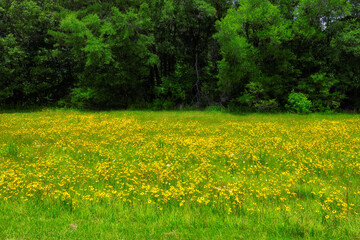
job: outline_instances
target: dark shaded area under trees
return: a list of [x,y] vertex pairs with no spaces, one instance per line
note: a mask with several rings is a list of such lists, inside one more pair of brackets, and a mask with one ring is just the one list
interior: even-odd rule
[[187,106],[202,108],[209,106],[222,106],[234,111],[275,111],[294,110],[299,112],[337,110],[360,110],[360,2],[356,0],[243,0],[236,1],[220,0],[74,0],[70,1],[56,0],[0,0],[0,105],[4,107],[37,105],[105,109],[135,108],[172,109]]

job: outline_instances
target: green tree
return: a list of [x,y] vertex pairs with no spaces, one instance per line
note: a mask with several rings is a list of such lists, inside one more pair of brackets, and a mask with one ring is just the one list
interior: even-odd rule
[[171,102],[173,105],[183,103],[194,103],[199,104],[201,98],[204,94],[202,87],[208,83],[211,78],[210,73],[210,68],[217,69],[211,63],[211,48],[214,42],[211,36],[215,33],[214,23],[216,19],[216,14],[223,14],[223,5],[218,12],[213,5],[220,7],[219,1],[204,1],[200,0],[192,1],[188,0],[184,1],[177,1],[170,0],[166,1],[149,1],[149,5],[152,13],[152,21],[154,25],[154,33],[155,43],[152,50],[159,58],[160,62],[151,69],[152,77],[154,79],[155,91],[158,97],[164,101]]
[[289,82],[294,81],[298,74],[292,63],[295,57],[291,50],[286,45],[288,41],[292,38],[292,34],[290,22],[283,15],[279,8],[276,4],[266,0],[257,0],[255,1],[245,0],[239,2],[238,8],[229,10],[225,18],[217,23],[218,32],[215,36],[221,46],[221,53],[224,57],[219,63],[219,87],[228,100],[239,98],[241,102],[251,92],[247,91],[249,84],[259,85],[263,88],[262,99],[258,100],[267,101],[272,101],[277,96],[282,96],[287,90],[283,88]]
[[[60,14],[61,18],[59,30],[50,32],[57,39],[59,51],[64,47],[69,49],[74,59],[75,65],[77,82],[76,87],[72,93],[73,99],[86,101],[88,106],[101,107],[125,107],[134,102],[144,100],[140,98],[146,97],[146,81],[148,81],[149,66],[153,64],[157,61],[157,57],[149,51],[149,47],[153,44],[153,39],[152,35],[148,35],[145,30],[152,27],[150,21],[148,8],[147,4],[142,4],[138,9],[134,8],[130,8],[123,12],[114,6],[104,15],[100,15],[93,13],[95,8],[101,8],[101,5],[94,4],[80,11],[71,11],[64,8]],[[87,96],[83,98],[76,95]]]
[[52,12],[54,8],[52,1],[40,1],[26,0],[22,1],[14,0],[0,1],[0,12],[1,16],[0,25],[0,60],[0,86],[3,89],[0,94],[0,101],[4,104],[41,104],[53,102],[63,94],[63,87],[64,79],[58,64],[53,55],[53,43],[51,37],[47,34],[48,30],[54,28],[56,21]]
[[[356,50],[357,26],[344,19],[357,19],[358,5],[355,1],[338,0],[334,1],[310,0],[289,1],[285,0],[272,1],[264,0],[249,1],[244,0],[238,2],[238,7],[229,11],[224,19],[217,23],[218,32],[215,36],[221,46],[221,51],[223,58],[219,63],[219,87],[229,101],[236,99],[242,103],[254,106],[260,102],[270,103],[276,100],[283,107],[286,103],[286,97],[292,89],[305,93],[313,103],[313,108],[320,110],[340,107],[339,106],[346,93],[346,82],[353,82],[350,75],[344,76],[345,71],[340,70],[342,56],[351,55],[352,62],[357,63]],[[353,76],[356,71],[351,64],[345,64]],[[340,22],[346,21],[346,27]],[[336,32],[340,26],[344,28]]]

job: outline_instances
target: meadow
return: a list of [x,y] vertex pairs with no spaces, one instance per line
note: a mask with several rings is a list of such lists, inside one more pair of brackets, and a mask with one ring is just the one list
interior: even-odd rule
[[255,114],[237,115],[215,112],[157,112],[135,111],[85,112],[69,110],[43,110],[37,112],[0,114],[0,239],[360,239],[360,116],[347,114],[326,115],[322,114],[299,115],[287,114]]

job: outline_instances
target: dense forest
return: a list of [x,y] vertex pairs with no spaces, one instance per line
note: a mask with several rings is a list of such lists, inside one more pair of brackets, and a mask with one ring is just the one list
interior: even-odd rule
[[295,111],[302,112],[313,111],[360,110],[360,0],[354,0],[122,0],[0,0],[0,106],[54,106],[99,109],[130,109],[139,108],[162,109],[221,107],[234,111]]

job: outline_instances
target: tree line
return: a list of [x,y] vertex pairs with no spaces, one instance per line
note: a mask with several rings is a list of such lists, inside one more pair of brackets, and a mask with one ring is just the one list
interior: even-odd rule
[[354,0],[122,0],[0,0],[0,106],[51,105],[82,108],[135,108],[174,109],[184,105],[202,108],[210,106],[224,107],[236,111],[282,111],[286,110],[307,111],[360,110],[360,1]]

